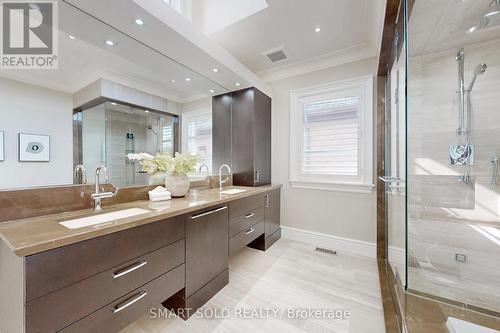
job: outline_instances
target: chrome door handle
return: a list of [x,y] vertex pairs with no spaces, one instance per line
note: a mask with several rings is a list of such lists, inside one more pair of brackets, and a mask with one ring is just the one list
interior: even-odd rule
[[255,213],[250,213],[246,215],[245,216],[246,220],[247,219],[252,217],[255,216]]
[[140,262],[124,268],[118,271],[113,274],[113,279],[116,279],[128,274],[132,272],[145,266],[148,262],[146,261],[140,261]]
[[266,199],[265,208],[269,208],[270,206],[270,198],[269,194],[266,194],[265,197]]
[[255,173],[255,183],[259,183],[260,181],[260,170],[256,170]]
[[388,176],[379,176],[378,178],[385,183],[397,182],[401,181],[401,179],[396,177]]
[[195,219],[212,214],[227,209],[227,206],[224,206],[217,209],[209,211],[202,213],[196,215],[190,216],[190,219]]
[[244,232],[247,236],[248,235],[254,232],[256,230],[254,228],[250,228],[250,229]]
[[144,291],[142,291],[140,292],[134,296],[115,306],[112,311],[115,314],[123,310],[137,302],[146,296],[148,293]]

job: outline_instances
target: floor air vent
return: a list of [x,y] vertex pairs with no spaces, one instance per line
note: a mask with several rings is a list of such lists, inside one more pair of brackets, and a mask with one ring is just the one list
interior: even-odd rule
[[335,250],[328,249],[317,247],[315,249],[316,252],[319,252],[332,255],[338,255],[338,252]]

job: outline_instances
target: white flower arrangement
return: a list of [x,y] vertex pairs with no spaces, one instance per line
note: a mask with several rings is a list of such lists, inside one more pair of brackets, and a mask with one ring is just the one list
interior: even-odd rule
[[176,151],[175,156],[157,154],[156,157],[146,153],[132,154],[127,154],[128,160],[139,161],[143,171],[149,174],[154,174],[160,172],[165,172],[171,175],[177,174],[188,173],[194,169],[199,160],[198,156],[190,154],[181,154]]

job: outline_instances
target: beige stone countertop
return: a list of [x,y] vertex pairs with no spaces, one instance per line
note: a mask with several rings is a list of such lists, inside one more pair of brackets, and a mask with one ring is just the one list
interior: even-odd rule
[[193,190],[186,196],[182,198],[174,198],[170,201],[158,202],[151,202],[147,200],[137,201],[120,204],[105,206],[100,214],[132,208],[142,208],[151,212],[77,229],[70,229],[60,224],[60,222],[96,215],[91,209],[80,210],[4,222],[0,224],[0,237],[16,255],[23,257],[82,241],[154,222],[167,218],[176,216],[217,205],[227,203],[234,200],[269,191],[281,187],[281,185],[268,185],[254,188],[237,186],[225,187],[224,190],[233,189],[241,189],[246,191],[236,194],[225,194],[216,189]]

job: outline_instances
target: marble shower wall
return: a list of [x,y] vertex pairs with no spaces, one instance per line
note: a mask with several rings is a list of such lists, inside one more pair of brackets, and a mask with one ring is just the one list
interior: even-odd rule
[[[500,209],[500,180],[493,189],[489,189],[492,178],[492,157],[500,155],[500,38],[485,42],[465,45],[465,75],[466,85],[470,81],[474,67],[480,63],[486,63],[488,67],[486,73],[478,78],[472,93],[473,120],[471,141],[475,148],[475,163],[472,167],[473,185],[457,182],[458,177],[464,173],[465,167],[450,166],[448,159],[448,147],[452,144],[465,143],[464,138],[456,135],[458,124],[457,87],[457,63],[455,59],[457,48],[410,57],[408,67],[408,159],[409,177],[408,181],[409,195],[408,223],[409,261],[409,288],[414,290],[500,312]],[[466,262],[456,261],[456,254],[466,255]]]

